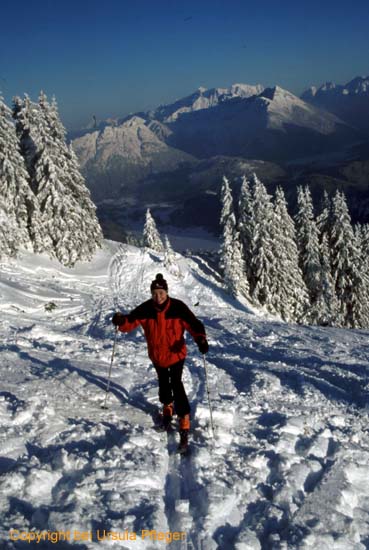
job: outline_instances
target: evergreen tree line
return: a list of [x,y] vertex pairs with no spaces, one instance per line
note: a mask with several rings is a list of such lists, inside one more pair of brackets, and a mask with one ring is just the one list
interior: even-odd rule
[[344,194],[338,190],[332,198],[325,192],[319,214],[315,215],[311,194],[308,187],[297,189],[297,212],[293,219],[289,213],[283,190],[279,187],[272,198],[261,181],[254,174],[251,181],[243,177],[237,208],[235,208],[229,181],[224,176],[221,191],[222,210],[221,214],[222,240],[220,251],[220,261],[226,286],[232,295],[245,297],[258,307],[262,306],[271,313],[280,315],[286,321],[319,325],[358,328],[369,328],[369,225],[358,225],[353,227]]
[[80,172],[77,158],[71,146],[66,143],[66,131],[59,117],[56,99],[49,102],[45,94],[41,92],[37,103],[32,102],[28,96],[14,98],[13,109],[8,108],[0,95],[0,256],[14,256],[21,247],[37,253],[45,252],[67,266],[73,266],[77,260],[89,260],[101,244],[103,236],[96,214],[96,208],[91,199],[83,177]]

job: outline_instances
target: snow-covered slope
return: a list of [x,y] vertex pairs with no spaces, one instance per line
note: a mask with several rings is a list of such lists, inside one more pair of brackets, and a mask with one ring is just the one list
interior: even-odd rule
[[133,164],[141,163],[147,165],[154,161],[158,155],[167,156],[171,152],[172,156],[176,161],[183,160],[189,156],[178,151],[170,151],[170,148],[146,125],[146,121],[142,118],[138,116],[133,116],[118,126],[106,126],[101,130],[89,133],[73,141],[73,145],[83,168],[90,159],[97,163],[100,167],[105,168],[112,159],[117,158],[124,159]]
[[[166,542],[153,539],[160,533],[181,533],[184,541],[170,543],[171,548],[215,549],[366,550],[369,538],[369,526],[368,339],[367,332],[292,326],[254,313],[246,306],[225,296],[218,276],[201,258],[178,258],[179,273],[166,273],[160,255],[107,241],[92,263],[65,270],[45,258],[24,253],[23,258],[0,266],[1,347],[0,436],[0,548],[50,548],[56,532],[61,532],[60,548],[162,548]],[[127,310],[147,298],[150,281],[158,271],[165,273],[172,295],[186,301],[207,326],[210,345],[207,366],[215,429],[214,440],[210,428],[204,367],[195,345],[189,340],[189,354],[184,379],[193,408],[192,455],[181,458],[175,453],[177,433],[160,434],[151,429],[158,405],[156,376],[147,357],[142,332],[118,336],[107,411],[102,408],[115,335],[110,320],[114,309]],[[14,538],[44,536],[44,545],[10,540],[10,529]],[[99,540],[109,532],[130,540]]]
[[319,134],[328,135],[335,132],[337,128],[342,122],[336,116],[318,111],[313,107],[288,91],[278,86],[266,89],[259,95],[260,99],[267,102],[268,118],[268,127],[286,132],[289,125],[299,126],[321,133]]

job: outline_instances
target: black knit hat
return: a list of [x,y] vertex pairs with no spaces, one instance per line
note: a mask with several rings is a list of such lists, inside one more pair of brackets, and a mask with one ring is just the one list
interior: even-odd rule
[[168,291],[168,287],[167,282],[163,277],[163,276],[160,272],[158,275],[157,273],[155,280],[152,281],[150,289],[151,289],[151,291],[158,289],[162,289],[166,291],[167,292]]

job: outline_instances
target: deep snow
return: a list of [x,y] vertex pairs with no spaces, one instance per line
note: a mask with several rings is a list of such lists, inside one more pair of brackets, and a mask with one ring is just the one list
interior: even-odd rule
[[[362,550],[369,547],[368,332],[289,325],[256,312],[224,294],[218,275],[201,258],[178,259],[180,273],[168,273],[159,254],[108,241],[92,262],[69,270],[41,256],[24,253],[20,259],[0,264],[1,349],[0,434],[0,548],[170,548],[217,549]],[[142,331],[118,336],[107,411],[102,409],[114,338],[111,316],[115,309],[127,310],[148,298],[149,284],[157,272],[163,272],[169,282],[170,294],[184,300],[207,326],[210,346],[207,365],[215,428],[215,440],[211,433],[203,362],[189,336],[189,353],[184,379],[193,408],[192,453],[188,458],[176,455],[177,433],[157,433],[153,427],[158,408],[156,376],[148,358]],[[148,530],[184,537],[184,541],[149,540]],[[10,541],[10,530],[14,537],[44,537],[44,542]],[[137,540],[101,540],[105,531]],[[50,539],[58,531],[66,540],[54,544]],[[47,312],[50,302],[57,307]]]

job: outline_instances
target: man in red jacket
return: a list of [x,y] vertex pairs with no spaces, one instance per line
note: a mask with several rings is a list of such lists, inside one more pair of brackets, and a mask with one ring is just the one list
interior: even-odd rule
[[118,312],[113,315],[112,322],[123,332],[129,332],[141,324],[143,328],[148,348],[148,354],[157,372],[159,384],[159,398],[163,406],[163,415],[164,425],[169,426],[174,410],[179,418],[179,426],[181,437],[181,443],[187,442],[188,434],[190,427],[190,405],[182,381],[182,373],[187,350],[184,338],[185,329],[191,334],[198,346],[200,352],[204,354],[209,351],[204,325],[190,310],[183,301],[168,296],[168,285],[162,274],[157,274],[150,287],[152,298],[144,302],[127,315]]

